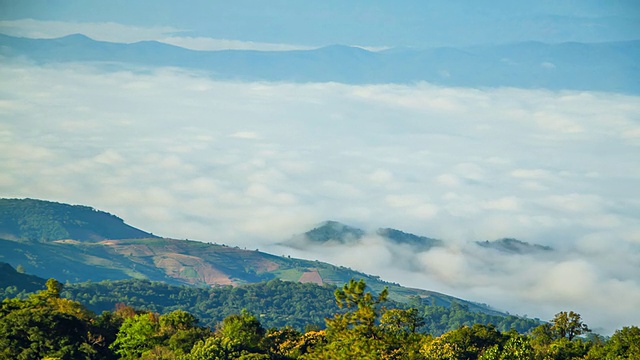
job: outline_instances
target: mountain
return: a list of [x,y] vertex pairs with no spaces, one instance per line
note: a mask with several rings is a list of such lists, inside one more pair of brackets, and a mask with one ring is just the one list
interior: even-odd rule
[[376,233],[380,236],[391,241],[396,244],[402,244],[407,245],[418,251],[426,251],[432,248],[432,247],[443,246],[443,241],[441,240],[425,237],[403,232],[399,230],[388,228],[382,228],[378,229]]
[[363,230],[356,228],[334,221],[327,221],[312,229],[304,234],[305,238],[313,243],[320,244],[331,242],[342,244],[350,244],[358,242],[365,234]]
[[[335,221],[325,221],[312,229],[281,243],[282,245],[298,249],[311,249],[315,247],[336,246],[353,246],[365,243],[369,237],[377,237],[386,241],[391,251],[398,246],[406,246],[416,253],[428,251],[433,248],[445,246],[445,241],[404,232],[400,230],[389,228],[380,228],[372,233]],[[551,247],[537,244],[533,244],[512,238],[504,238],[491,241],[487,240],[473,242],[478,246],[512,254],[531,254],[535,253],[553,251]]]
[[125,224],[123,220],[113,215],[86,206],[72,205],[29,199],[0,199],[0,238],[15,240],[48,242],[69,239],[94,242],[109,239],[152,238],[156,236]]
[[412,234],[398,230],[389,228],[381,228],[372,233],[335,221],[330,220],[322,223],[305,233],[283,242],[282,245],[299,249],[311,248],[317,246],[347,246],[356,245],[366,241],[365,237],[379,237],[386,241],[392,246],[409,246],[413,251],[420,252],[425,251],[437,246],[443,246],[444,243],[440,240]]
[[[417,297],[436,305],[445,306],[455,303],[465,305],[472,311],[480,311],[490,314],[501,314],[485,305],[474,303],[431,291],[403,287],[351,269],[326,263],[272,255],[256,250],[247,250],[229,246],[195,241],[162,238],[129,226],[115,216],[86,206],[70,205],[31,199],[0,199],[0,234],[4,234],[0,239],[0,261],[8,263],[15,267],[22,266],[28,273],[47,278],[53,277],[62,282],[72,282],[135,279],[142,279],[178,285],[206,286],[239,285],[262,282],[275,279],[298,282],[334,285],[342,285],[352,278],[364,279],[373,291],[378,292],[388,286],[392,299],[405,302]],[[21,228],[19,224],[29,224],[28,231]],[[123,238],[128,233],[136,238]],[[329,227],[338,225],[329,223]],[[343,230],[349,228],[337,226]]]
[[23,291],[28,292],[33,292],[41,290],[45,288],[46,280],[37,276],[25,274],[16,270],[9,263],[0,262],[0,289],[15,286],[14,292],[19,292]]
[[504,252],[520,254],[525,254],[554,251],[551,247],[537,244],[530,244],[530,243],[511,238],[505,238],[492,241],[479,241],[475,243],[479,246]]
[[0,56],[7,58],[28,58],[39,63],[72,62],[88,61],[103,65],[134,66],[167,66],[203,70],[211,73],[214,78],[249,81],[338,82],[351,84],[412,83],[423,81],[445,86],[542,88],[556,90],[582,90],[615,92],[640,94],[640,67],[638,61],[640,57],[640,40],[617,42],[589,43],[560,43],[522,42],[513,44],[454,48],[449,47],[422,49],[403,48],[374,52],[355,47],[336,45],[310,50],[280,51],[227,50],[219,51],[196,51],[153,41],[146,41],[129,44],[96,41],[79,34],[55,39],[30,39],[0,35]]

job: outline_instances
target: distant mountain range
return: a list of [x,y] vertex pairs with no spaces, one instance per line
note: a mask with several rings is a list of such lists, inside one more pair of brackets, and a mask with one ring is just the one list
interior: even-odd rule
[[0,55],[6,58],[27,58],[39,63],[66,62],[93,62],[104,65],[106,70],[126,66],[165,66],[204,70],[216,79],[248,81],[337,82],[352,84],[412,83],[423,81],[439,85],[469,87],[512,87],[534,89],[607,91],[640,95],[640,40],[623,42],[550,44],[537,42],[527,42],[504,45],[426,49],[398,48],[377,52],[368,51],[361,48],[337,45],[312,50],[278,51],[227,50],[223,51],[196,51],[153,41],[146,41],[129,44],[96,41],[78,34],[55,39],[31,39],[0,35]]
[[[436,247],[442,247],[447,244],[442,240],[417,235],[390,228],[381,228],[374,232],[369,233],[363,230],[335,221],[326,221],[303,234],[295,236],[283,242],[282,245],[300,249],[312,249],[317,246],[352,246],[360,244],[368,237],[379,237],[394,246],[407,246],[414,252],[424,252]],[[537,244],[531,244],[511,237],[490,241],[476,241],[475,244],[481,247],[514,254],[528,254],[554,250],[551,247]]]
[[[447,306],[454,302],[468,306],[470,310],[494,314],[502,314],[485,305],[426,290],[408,288],[344,267],[326,263],[273,255],[255,250],[247,250],[229,246],[195,241],[162,238],[132,227],[116,216],[85,206],[71,205],[32,199],[0,199],[0,261],[23,269],[27,273],[46,278],[55,278],[62,282],[72,282],[135,279],[144,279],[178,285],[206,286],[239,285],[262,282],[274,279],[298,282],[310,282],[318,284],[341,285],[353,278],[365,280],[372,290],[377,292],[388,286],[391,299],[406,302],[417,296],[438,305]],[[335,222],[326,222],[323,226],[310,231],[314,240],[320,243],[334,237],[347,240],[347,232],[361,237],[365,233]],[[438,241],[405,233],[391,229],[378,230],[379,236],[385,236],[390,240],[417,246],[438,246]]]
[[481,241],[476,242],[478,245],[483,247],[497,250],[510,253],[521,254],[544,252],[548,252],[553,251],[553,248],[537,244],[531,244],[516,239],[510,238],[504,238],[499,240],[479,242]]
[[440,246],[444,244],[441,240],[420,236],[389,228],[381,228],[373,233],[368,233],[361,229],[357,228],[335,221],[326,221],[301,235],[295,236],[293,238],[283,242],[282,245],[300,249],[309,248],[315,246],[334,246],[355,245],[361,243],[363,239],[368,236],[377,236],[395,245],[402,245],[411,247],[411,249],[417,252],[427,251],[433,247]]

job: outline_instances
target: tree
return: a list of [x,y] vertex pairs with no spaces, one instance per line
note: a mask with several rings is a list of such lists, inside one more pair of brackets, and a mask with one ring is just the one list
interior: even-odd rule
[[5,299],[0,306],[0,359],[39,359],[47,357],[66,359],[100,359],[109,357],[109,351],[99,353],[100,345],[98,340],[101,329],[93,323],[95,319],[92,313],[88,311],[80,304],[67,299],[59,298],[60,283],[51,278],[47,283],[47,289],[31,295],[25,300],[17,299]]
[[292,357],[301,355],[297,347],[303,335],[298,331],[290,327],[285,327],[281,329],[270,329],[267,333],[263,340],[263,343],[269,354],[283,357],[287,356]]
[[582,322],[581,315],[572,311],[568,312],[564,311],[555,315],[554,319],[551,320],[552,325],[551,329],[555,334],[557,338],[562,338],[564,337],[571,341],[577,336],[590,332],[591,332],[587,325]]
[[509,335],[511,335],[502,348],[497,344],[487,350],[480,356],[479,360],[535,360],[535,352],[532,346],[531,346],[529,338],[514,332]]
[[224,339],[218,336],[213,336],[197,342],[193,347],[190,352],[185,358],[188,360],[206,360],[215,359],[222,360],[238,358],[241,354],[241,352],[238,348],[238,342],[234,341],[229,341],[229,339]]
[[419,333],[418,330],[425,325],[424,319],[414,307],[410,309],[389,309],[383,312],[380,318],[380,329],[388,352],[392,358],[411,359],[417,358],[425,338],[424,334]]
[[338,332],[350,329],[356,330],[361,335],[367,337],[376,337],[375,324],[379,311],[378,306],[383,302],[387,300],[388,292],[386,287],[376,298],[369,292],[365,292],[367,285],[363,279],[356,281],[352,279],[341,288],[343,289],[336,289],[335,294],[336,302],[339,308],[347,308],[348,312],[336,314],[333,319],[328,319],[327,324],[328,332]]
[[154,349],[156,354],[147,354],[151,357],[167,356],[167,354],[177,354],[181,355],[189,353],[195,343],[211,335],[210,329],[197,327],[198,320],[194,315],[182,310],[176,310],[159,317],[159,337],[161,338],[163,346]]
[[502,346],[505,341],[505,337],[492,326],[488,326],[477,324],[470,327],[464,326],[456,330],[450,331],[439,337],[423,348],[422,353],[429,358],[441,358],[463,360],[477,359],[485,351],[495,346]]
[[143,313],[130,318],[125,319],[117,335],[116,339],[110,347],[123,358],[128,359],[132,359],[140,357],[146,351],[152,349],[157,342],[154,338],[158,329],[158,321],[156,316],[151,313]]
[[636,326],[629,327],[624,327],[621,329],[616,331],[607,342],[602,345],[592,347],[588,354],[587,359],[609,360],[628,359],[640,359],[640,328]]
[[417,328],[421,326],[422,320],[416,309],[404,310],[386,310],[381,304],[387,300],[388,292],[386,288],[376,296],[367,290],[364,280],[356,281],[352,279],[347,284],[335,291],[335,296],[338,307],[344,310],[327,319],[326,342],[322,342],[307,353],[303,358],[316,359],[392,359],[418,358],[423,335],[417,333]]
[[425,321],[423,317],[419,315],[418,310],[414,308],[405,310],[401,309],[389,309],[382,314],[380,321],[382,327],[387,331],[402,335],[415,334],[419,328],[425,325]]
[[254,350],[260,348],[260,343],[265,334],[265,330],[256,317],[245,310],[244,310],[239,314],[231,315],[224,319],[221,327],[218,331],[218,335],[223,338],[233,339],[236,340],[249,350]]
[[50,298],[60,298],[60,293],[61,293],[64,286],[64,285],[56,280],[56,279],[51,278],[47,280],[46,285],[46,290],[41,291],[40,293],[43,297]]
[[178,330],[187,330],[193,328],[197,325],[198,321],[196,317],[189,313],[185,311],[181,310],[176,310],[167,314],[160,316],[159,321],[160,326],[162,330],[170,332],[175,332]]

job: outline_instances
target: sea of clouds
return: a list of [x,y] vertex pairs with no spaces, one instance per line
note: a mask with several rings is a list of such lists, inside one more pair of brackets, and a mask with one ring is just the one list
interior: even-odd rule
[[[544,90],[443,88],[428,84],[355,86],[332,83],[311,84],[222,82],[207,74],[171,69],[128,69],[78,64],[40,66],[3,59],[0,75],[0,190],[1,197],[29,197],[91,206],[119,215],[129,224],[160,235],[230,244],[349,266],[407,286],[431,289],[489,304],[510,312],[548,319],[561,310],[577,310],[589,325],[604,332],[640,322],[640,162],[640,100],[637,96],[587,92],[553,92]],[[447,246],[418,253],[369,236],[361,245],[348,248],[318,247],[304,251],[281,247],[278,243],[330,219],[366,229],[389,227],[446,241]],[[479,247],[472,242],[506,237],[552,246],[556,251],[524,255],[510,254]]]

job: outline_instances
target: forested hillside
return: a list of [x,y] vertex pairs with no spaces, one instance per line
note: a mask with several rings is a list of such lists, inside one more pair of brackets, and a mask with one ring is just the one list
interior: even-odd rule
[[58,240],[71,239],[85,241],[98,241],[106,239],[122,239],[155,237],[153,235],[125,224],[123,220],[114,215],[85,206],[64,204],[33,199],[0,199],[0,237],[12,240],[22,240],[46,242]]
[[351,281],[334,292],[336,306],[341,310],[327,318],[323,331],[309,325],[304,333],[290,327],[265,328],[259,315],[245,311],[225,317],[214,330],[200,326],[197,317],[183,309],[161,314],[120,305],[115,310],[96,315],[77,302],[61,297],[63,285],[51,278],[44,289],[23,299],[5,299],[0,306],[0,359],[181,359],[185,360],[232,359],[481,359],[640,359],[640,328],[633,326],[620,329],[608,340],[598,336],[582,337],[591,332],[578,313],[560,311],[550,322],[539,325],[526,335],[513,331],[499,331],[492,325],[463,326],[438,336],[424,332],[425,319],[417,309],[391,309],[386,307],[386,290],[376,295],[369,292],[364,281]]
[[[225,286],[210,288],[202,288],[187,286],[175,286],[159,282],[152,282],[144,280],[122,280],[118,281],[86,282],[66,285],[60,296],[79,302],[95,313],[114,310],[120,303],[143,310],[161,314],[177,310],[188,311],[201,320],[199,324],[212,328],[226,317],[245,310],[257,315],[266,328],[287,326],[302,331],[307,327],[324,328],[324,319],[339,311],[334,298],[335,286],[306,283],[288,282],[277,280],[235,287]],[[390,300],[386,301],[386,307],[403,309],[416,308],[425,319],[423,330],[432,334],[437,335],[464,325],[481,324],[494,324],[498,330],[506,331],[512,328],[519,332],[525,332],[538,325],[540,321],[514,316],[490,315],[485,313],[471,311],[467,305],[455,303],[448,307],[432,304],[429,299],[414,298],[410,303],[403,303]],[[18,273],[7,264],[0,263],[0,279],[15,280],[0,288],[0,298],[17,296],[25,299],[28,293],[44,288],[45,280],[32,276]],[[24,278],[29,278],[35,285],[25,286]]]
[[[22,268],[28,273],[65,282],[77,283],[87,281],[97,282],[107,280],[143,279],[177,285],[192,285],[204,287],[259,283],[275,279],[297,282],[309,282],[339,286],[352,278],[363,278],[376,293],[389,286],[392,300],[406,302],[416,296],[427,298],[429,303],[447,307],[454,303],[492,315],[505,315],[488,306],[427,290],[409,288],[345,267],[322,262],[274,255],[254,249],[244,249],[219,243],[161,238],[130,226],[117,216],[85,206],[30,199],[0,199],[0,261]],[[334,222],[328,222],[325,226],[311,231],[319,243],[329,241],[331,237],[354,239],[365,232]],[[390,239],[399,243],[420,246],[431,246],[431,240],[399,232],[386,230]],[[345,231],[353,231],[352,235],[344,235]]]

